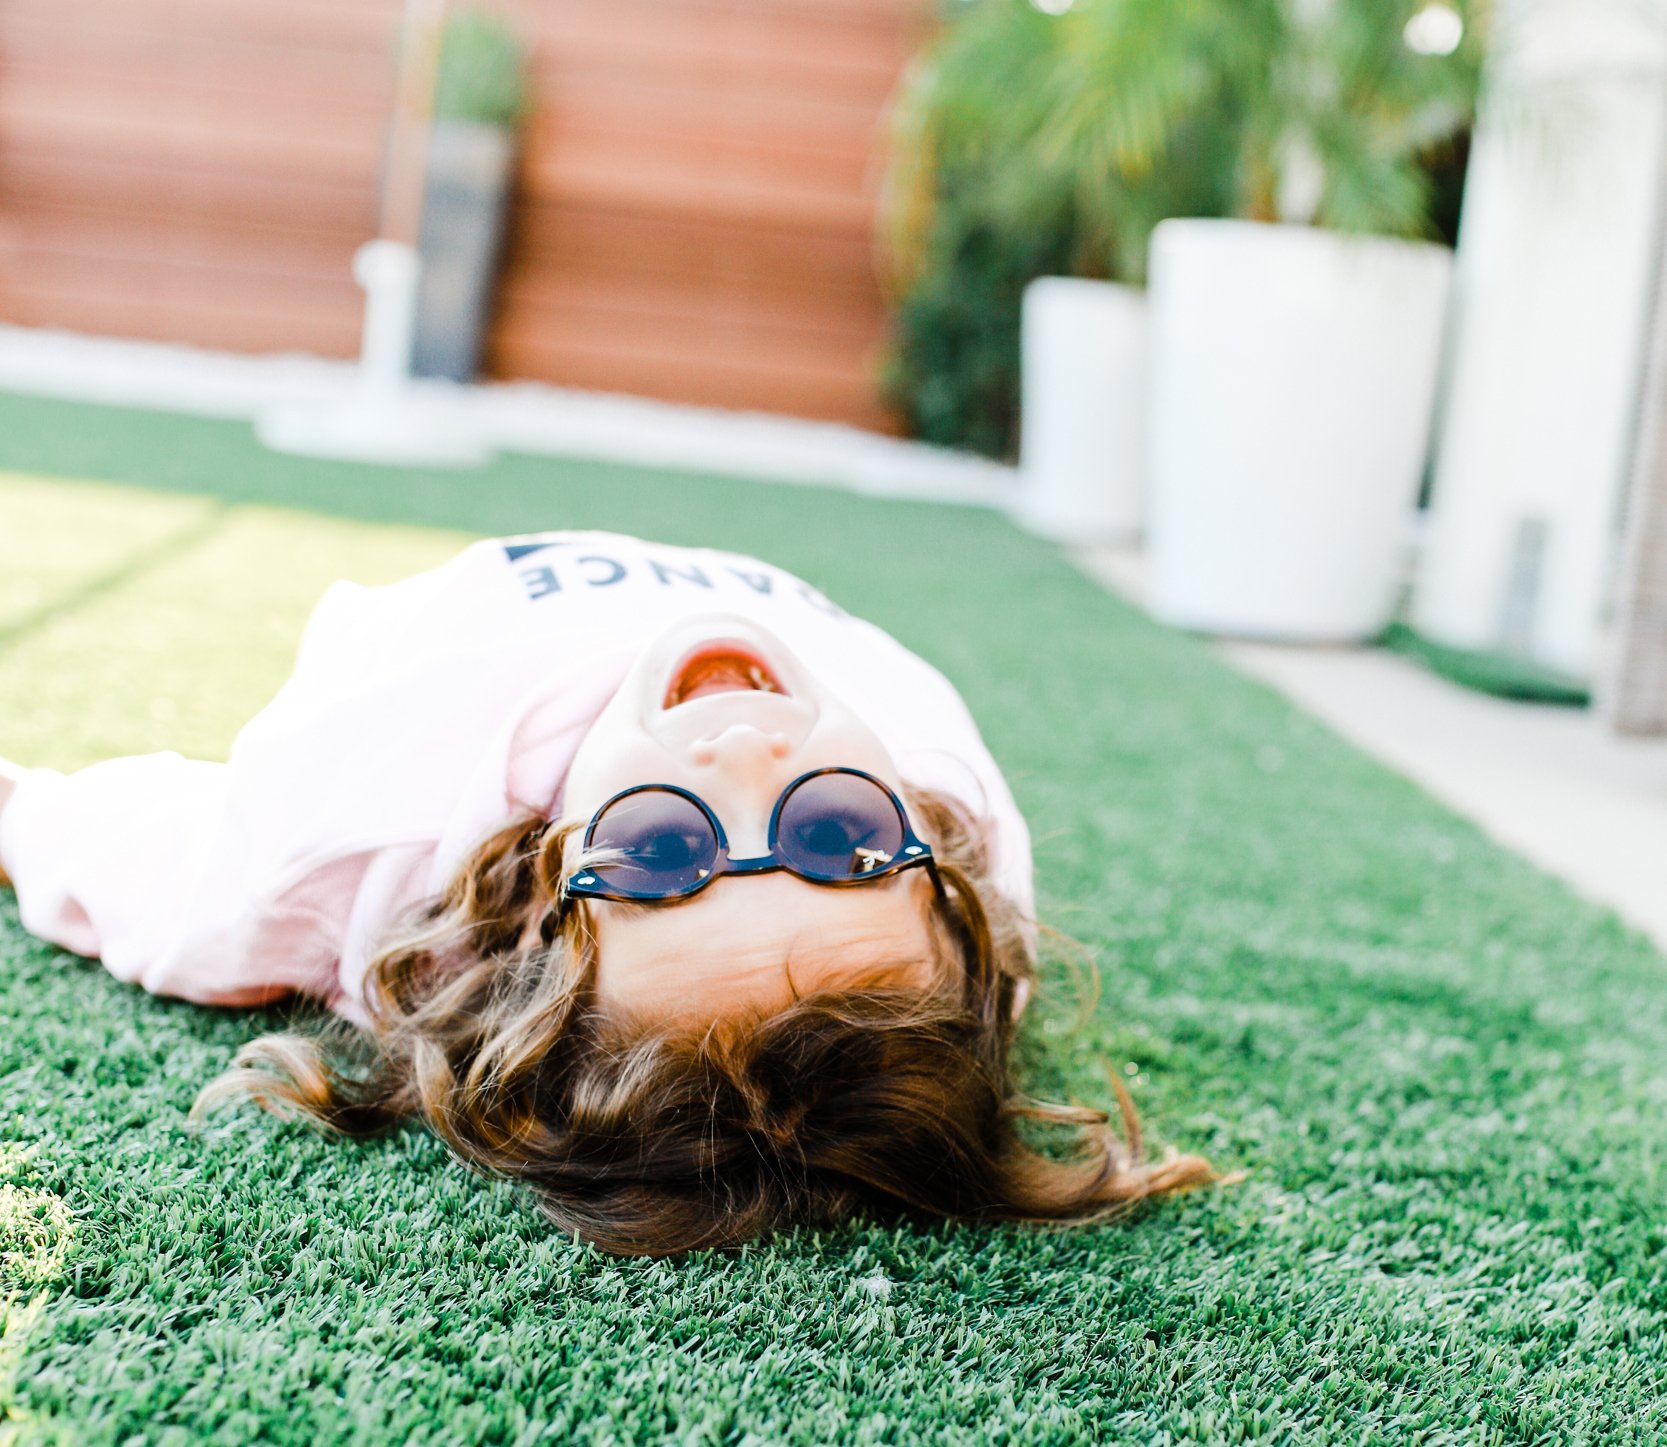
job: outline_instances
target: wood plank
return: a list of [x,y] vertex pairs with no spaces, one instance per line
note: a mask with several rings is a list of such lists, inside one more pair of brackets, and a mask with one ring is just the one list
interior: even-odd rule
[[500,310],[512,312],[525,308],[534,311],[561,305],[612,306],[659,312],[674,322],[685,316],[703,317],[717,313],[810,331],[849,336],[872,336],[884,329],[886,311],[874,294],[853,288],[840,295],[799,287],[772,289],[749,278],[711,278],[574,268],[570,273],[525,271],[510,276],[501,289]]
[[691,375],[714,367],[757,377],[778,375],[840,387],[871,375],[879,357],[878,346],[836,338],[770,335],[732,321],[712,321],[703,326],[669,327],[655,317],[618,313],[581,318],[543,317],[522,312],[507,318],[494,332],[494,342],[522,355],[555,360],[571,356],[608,357],[623,363],[634,357],[683,366]]
[[932,22],[935,14],[932,0],[521,0],[509,13],[529,27],[571,27],[581,32],[584,26],[616,19],[649,28],[687,18],[705,28],[718,28],[728,24],[762,27],[786,24],[868,26],[887,28]]
[[61,83],[26,74],[16,79],[8,73],[0,87],[0,137],[8,147],[43,152],[62,147],[180,164],[245,167],[278,174],[319,173],[360,176],[374,172],[381,153],[381,132],[372,112],[320,111],[300,98],[279,105],[257,96],[230,104],[218,91],[180,90],[161,85],[136,84],[111,93],[83,83]]
[[244,36],[250,43],[305,52],[350,45],[363,50],[378,45],[390,54],[402,7],[401,0],[232,0],[56,0],[8,0],[0,18],[0,35],[45,31],[94,40],[103,34],[191,43],[192,37]]
[[0,212],[22,220],[34,214],[101,217],[118,230],[134,217],[164,218],[182,230],[205,228],[241,234],[254,228],[297,237],[302,244],[322,236],[365,239],[375,233],[377,214],[373,178],[307,173],[272,175],[237,167],[202,165],[184,167],[176,160],[112,157],[98,150],[28,149],[0,143]]
[[679,164],[676,154],[642,158],[629,173],[621,173],[615,158],[574,151],[529,159],[521,173],[523,187],[532,194],[627,215],[692,216],[740,227],[791,228],[809,231],[835,231],[857,236],[872,234],[877,214],[876,199],[833,187],[736,174],[701,175]]
[[320,48],[297,53],[236,38],[194,37],[188,42],[151,34],[146,45],[138,38],[114,37],[90,46],[58,33],[13,39],[12,28],[0,22],[0,50],[7,85],[136,97],[162,91],[171,97],[206,97],[233,108],[272,105],[352,114],[358,121],[379,128],[393,92],[392,66],[383,53]]
[[204,226],[184,227],[168,215],[131,215],[121,218],[37,210],[10,223],[0,251],[19,264],[47,273],[56,268],[132,268],[236,279],[247,285],[317,282],[334,286],[350,275],[351,259],[361,237],[274,233],[258,226],[235,225],[217,217]]
[[162,283],[168,279],[140,276],[141,286],[124,282],[112,285],[108,275],[62,270],[55,276],[0,271],[0,310],[11,323],[249,353],[294,351],[343,359],[357,355],[361,314],[347,297],[301,295],[293,287],[274,294],[240,285],[228,290],[200,284],[185,288]]
[[[903,67],[935,20],[933,0],[506,0],[530,40],[540,105],[527,131],[490,365],[496,374],[895,427],[877,400],[874,370],[886,323],[873,239],[886,109]],[[0,309],[13,321],[243,350],[299,349],[346,357],[357,349],[362,301],[348,271],[353,248],[374,230],[398,0],[0,0]]]
[[836,305],[809,306],[801,298],[774,299],[746,290],[646,284],[639,280],[610,283],[589,275],[557,279],[545,277],[504,289],[500,309],[533,327],[560,333],[576,327],[602,330],[637,325],[689,335],[740,337],[762,346],[802,347],[809,353],[870,349],[884,332],[884,312],[877,306],[861,309]]
[[779,107],[780,131],[772,131],[766,111],[744,117],[711,117],[660,103],[631,114],[581,114],[557,105],[536,119],[529,128],[523,173],[534,193],[551,166],[576,153],[595,165],[619,166],[628,178],[640,167],[646,172],[674,166],[704,177],[739,176],[766,182],[861,195],[877,183],[875,125],[847,126],[834,131],[794,126],[794,116]]
[[778,7],[617,4],[603,6],[555,5],[542,9],[531,28],[540,64],[554,76],[576,79],[588,72],[635,73],[656,79],[681,73],[732,77],[741,85],[798,93],[884,95],[923,37],[923,27],[852,19]]
[[118,252],[79,254],[58,246],[43,250],[17,243],[10,229],[0,246],[0,274],[27,290],[38,286],[43,292],[60,292],[81,285],[112,297],[126,290],[162,298],[190,298],[193,305],[229,304],[253,314],[294,304],[305,307],[326,298],[333,307],[345,306],[351,320],[359,317],[361,295],[347,268],[300,269],[290,262],[282,273],[245,264],[235,252],[219,252],[208,262],[183,257],[176,251],[150,256],[125,255]]
[[524,196],[517,207],[510,245],[517,264],[510,269],[567,272],[581,269],[632,275],[679,276],[874,297],[874,241],[870,234],[749,227],[739,229],[705,216],[682,214],[648,217],[630,209],[616,210],[584,204],[578,199],[559,201]]
[[877,430],[896,432],[897,420],[880,405],[868,368],[837,369],[825,367],[808,376],[762,359],[719,354],[694,358],[682,353],[663,355],[636,350],[622,352],[580,340],[561,345],[511,336],[495,339],[490,361],[493,375],[540,380],[587,390],[620,392],[697,405],[788,414],[819,420],[845,421]]

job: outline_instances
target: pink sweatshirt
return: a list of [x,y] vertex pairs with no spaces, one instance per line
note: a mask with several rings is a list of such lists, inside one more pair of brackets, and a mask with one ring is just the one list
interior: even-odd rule
[[106,761],[67,775],[47,768],[27,771],[0,818],[0,866],[12,877],[25,927],[154,992],[225,1006],[262,1003],[294,990],[321,997],[344,1017],[364,1026],[362,980],[382,931],[401,910],[438,893],[475,844],[519,811],[557,812],[565,774],[578,745],[645,643],[683,615],[717,609],[750,616],[777,634],[878,733],[906,781],[950,792],[984,824],[999,885],[1030,919],[1034,914],[1029,833],[963,702],[944,676],[877,627],[843,612],[803,581],[752,557],[656,544],[618,534],[566,531],[476,542],[443,566],[386,587],[334,583],[308,619],[293,676],[235,739],[228,764],[189,760],[172,751]]

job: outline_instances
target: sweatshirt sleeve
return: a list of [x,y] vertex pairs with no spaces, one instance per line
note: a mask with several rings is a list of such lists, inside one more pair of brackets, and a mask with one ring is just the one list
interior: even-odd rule
[[259,952],[241,957],[200,937],[201,890],[226,800],[228,766],[164,752],[102,762],[69,774],[45,768],[26,771],[0,817],[0,866],[13,882],[23,924],[31,933],[79,954],[100,959],[113,976],[153,991],[213,1004],[254,1005],[278,998],[303,981],[282,978]]

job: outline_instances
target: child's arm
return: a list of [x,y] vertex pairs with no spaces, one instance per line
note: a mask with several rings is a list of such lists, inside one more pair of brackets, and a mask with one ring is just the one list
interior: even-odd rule
[[210,865],[224,861],[228,845],[223,833],[227,766],[160,753],[111,760],[68,774],[49,769],[0,768],[0,867],[16,891],[22,923],[31,933],[81,955],[100,959],[114,976],[153,991],[210,1003],[253,1004],[276,998],[304,981],[287,978],[271,959],[220,945],[229,923],[249,918],[254,902],[219,884]]
[[[25,771],[21,767],[0,756],[0,819],[3,819],[6,807]],[[11,880],[5,871],[3,860],[0,860],[0,885],[9,884]]]
[[163,753],[105,761],[75,772],[7,767],[6,803],[0,814],[0,864],[16,891],[23,924],[33,934],[88,957],[108,957],[118,965],[166,933],[200,857],[212,822],[214,783],[223,766],[193,763],[176,754]]

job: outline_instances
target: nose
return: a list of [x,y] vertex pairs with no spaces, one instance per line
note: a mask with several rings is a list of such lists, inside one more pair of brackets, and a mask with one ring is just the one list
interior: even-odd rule
[[715,766],[744,772],[749,766],[756,765],[767,767],[791,753],[792,743],[784,733],[763,730],[749,724],[734,724],[716,735],[696,741],[690,748],[690,761],[701,766]]
[[793,744],[786,735],[739,723],[693,745],[689,753],[693,763],[704,771],[704,782],[700,788],[723,821],[732,857],[747,858],[763,855],[767,849],[769,811],[784,782],[782,760],[792,752]]

